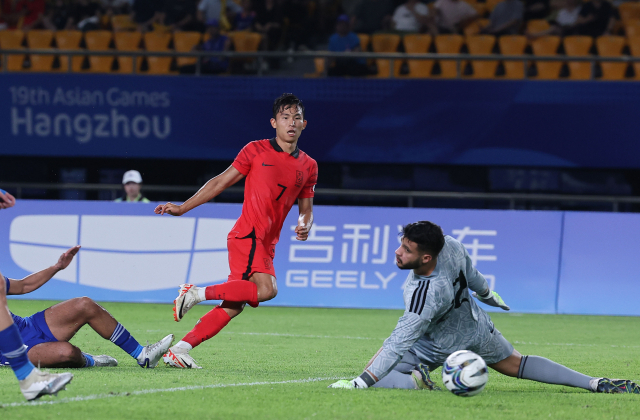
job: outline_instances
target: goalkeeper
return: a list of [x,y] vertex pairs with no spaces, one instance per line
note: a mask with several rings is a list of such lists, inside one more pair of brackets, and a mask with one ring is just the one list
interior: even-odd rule
[[473,266],[465,247],[458,241],[449,236],[444,236],[441,227],[425,220],[404,226],[401,246],[396,251],[396,263],[399,269],[411,269],[404,290],[405,312],[400,318],[396,327],[361,375],[352,380],[344,380],[334,383],[329,387],[350,389],[371,387],[417,389],[437,389],[429,376],[429,372],[442,365],[450,354],[459,350],[470,350],[481,356],[491,368],[507,376],[547,383],[582,388],[593,392],[612,393],[640,393],[640,387],[631,381],[592,377],[580,373],[542,357],[536,356],[522,356],[502,335],[494,326],[488,314],[478,306],[470,293],[483,303],[506,310],[510,309],[498,294],[491,291],[484,277]]

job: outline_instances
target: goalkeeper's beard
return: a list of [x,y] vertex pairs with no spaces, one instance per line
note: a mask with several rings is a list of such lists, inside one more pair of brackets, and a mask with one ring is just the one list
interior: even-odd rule
[[421,267],[420,258],[415,258],[417,259],[410,261],[405,262],[407,263],[403,263],[397,259],[396,260],[396,264],[398,268],[402,270],[417,269]]

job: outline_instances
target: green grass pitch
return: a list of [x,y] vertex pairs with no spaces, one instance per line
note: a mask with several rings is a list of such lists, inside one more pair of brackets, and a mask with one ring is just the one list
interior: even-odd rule
[[[640,419],[640,395],[614,395],[592,394],[583,390],[507,378],[493,371],[484,392],[472,398],[457,397],[447,391],[439,392],[376,389],[356,391],[326,389],[335,378],[351,378],[357,376],[395,326],[401,311],[285,308],[270,307],[246,310],[216,337],[195,349],[192,354],[204,370],[177,370],[160,365],[154,370],[142,370],[123,352],[85,326],[71,342],[88,353],[114,355],[121,364],[115,368],[76,369],[73,383],[56,397],[44,397],[35,405],[25,403],[10,368],[0,368],[0,419],[178,419],[285,418],[405,419],[420,418],[447,419]],[[544,356],[589,375],[640,379],[640,318],[513,314],[503,313],[492,316],[496,325],[521,353]],[[211,306],[201,305],[191,310],[181,323],[173,322],[171,305],[104,303],[105,307],[144,345],[172,332],[180,339]],[[29,315],[54,303],[43,301],[10,301],[9,307],[18,315]],[[439,368],[433,377],[441,384]]]

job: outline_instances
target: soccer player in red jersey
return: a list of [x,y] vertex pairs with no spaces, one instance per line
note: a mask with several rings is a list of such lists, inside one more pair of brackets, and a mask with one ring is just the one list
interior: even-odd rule
[[274,101],[271,125],[276,131],[275,138],[251,142],[242,149],[230,167],[222,173],[208,181],[197,193],[181,205],[170,203],[156,207],[155,213],[179,216],[217,196],[229,187],[246,177],[242,214],[227,237],[230,272],[228,282],[203,288],[188,284],[181,285],[179,295],[174,302],[174,319],[179,322],[190,308],[205,300],[222,300],[221,304],[203,316],[190,332],[164,355],[164,362],[170,366],[182,368],[200,368],[188,353],[193,348],[216,335],[234,317],[241,313],[246,303],[255,308],[259,303],[273,299],[278,294],[273,261],[283,222],[297,199],[299,210],[298,224],[295,229],[297,240],[306,241],[313,222],[312,206],[318,170],[316,161],[298,148],[298,140],[307,123],[302,102],[292,94],[284,94]]

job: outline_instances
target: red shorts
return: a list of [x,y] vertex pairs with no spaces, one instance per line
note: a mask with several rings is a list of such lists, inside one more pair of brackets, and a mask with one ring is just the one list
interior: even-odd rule
[[254,232],[243,238],[228,238],[227,243],[230,272],[228,280],[249,280],[252,274],[257,272],[270,274],[275,277],[275,271],[273,265],[273,261],[275,254],[275,247],[272,245],[265,246],[262,242],[256,239]]

